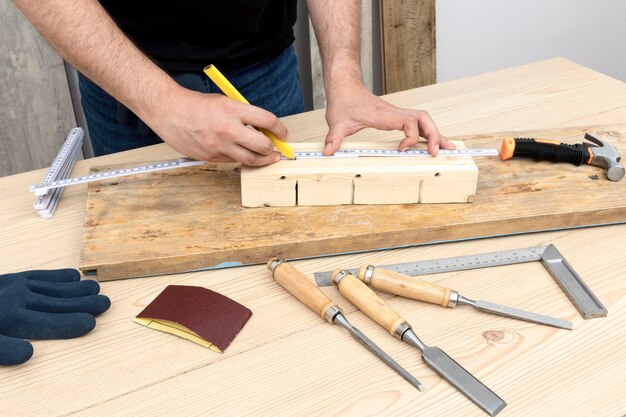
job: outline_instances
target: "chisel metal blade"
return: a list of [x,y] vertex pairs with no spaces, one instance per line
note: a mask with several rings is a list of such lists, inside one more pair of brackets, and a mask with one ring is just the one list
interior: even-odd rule
[[491,416],[495,416],[508,404],[466,370],[443,351],[436,347],[427,347],[422,353],[424,362],[452,385],[463,393],[478,406]]
[[402,340],[419,349],[422,353],[423,360],[427,365],[478,406],[484,411],[491,416],[497,415],[500,411],[506,407],[507,403],[503,400],[469,372],[438,347],[434,346],[426,346],[415,334],[411,329],[403,334]]
[[482,300],[477,300],[475,301],[459,296],[458,304],[465,304],[470,305],[482,311],[494,314],[513,318],[563,329],[572,330],[573,326],[572,322],[552,317],[526,311],[507,306],[497,304]]
[[333,321],[335,323],[348,330],[353,337],[385,363],[393,369],[413,386],[423,393],[424,389],[424,385],[409,373],[372,341],[359,330],[348,322],[342,314],[338,314]]

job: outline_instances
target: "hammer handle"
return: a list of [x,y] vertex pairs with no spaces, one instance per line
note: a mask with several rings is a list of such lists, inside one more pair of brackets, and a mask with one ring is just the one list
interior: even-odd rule
[[572,145],[544,139],[524,138],[505,138],[503,141],[500,155],[502,160],[506,160],[515,157],[521,157],[532,158],[539,161],[544,160],[555,162],[567,162],[578,166],[584,163],[590,163],[591,157],[588,147],[583,144]]
[[[451,289],[446,287],[440,286],[417,278],[381,268],[374,268],[372,274],[370,283],[371,287],[389,293],[434,304],[438,304],[444,307],[449,307]],[[365,279],[365,272],[368,266],[364,266],[359,269],[357,277],[363,282]]]

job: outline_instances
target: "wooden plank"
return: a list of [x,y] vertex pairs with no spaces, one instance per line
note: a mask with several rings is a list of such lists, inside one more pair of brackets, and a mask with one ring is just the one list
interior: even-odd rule
[[[169,273],[216,267],[225,264],[250,264],[266,262],[271,256],[296,258],[505,234],[624,222],[626,218],[626,195],[623,191],[623,184],[607,181],[601,168],[514,160],[504,162],[496,157],[476,158],[480,176],[474,204],[402,205],[346,205],[342,206],[242,208],[240,198],[240,167],[234,164],[216,164],[115,179],[89,186],[80,269],[86,272],[96,272],[100,280]],[[585,128],[572,128],[519,132],[516,136],[556,138],[571,142],[581,142]],[[622,154],[626,152],[626,125],[592,129],[615,144]],[[459,137],[470,147],[498,147],[504,133]]]
[[435,0],[381,0],[380,4],[381,12],[382,61],[383,81],[383,89],[386,94],[428,85],[436,83],[436,52],[435,23]]
[[[241,200],[244,207],[314,206],[327,205],[356,204],[461,203],[473,202],[479,170],[470,156],[439,158],[414,157],[390,158],[345,158],[321,159],[284,160],[272,165],[263,167],[241,167]],[[349,149],[382,149],[397,150],[396,143],[361,143],[349,142],[343,147]],[[323,143],[311,144],[297,143],[293,145],[294,151],[323,151]],[[457,142],[457,148],[464,148],[463,142]]]
[[10,1],[0,3],[0,37],[3,41],[0,45],[0,92],[0,130],[3,138],[0,142],[0,176],[8,175],[49,166],[61,147],[68,133],[76,123],[63,61],[15,7]]

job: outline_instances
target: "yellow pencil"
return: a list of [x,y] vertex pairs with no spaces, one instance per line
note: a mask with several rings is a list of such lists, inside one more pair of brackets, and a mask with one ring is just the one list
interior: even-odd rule
[[[243,103],[250,104],[243,96],[225,77],[214,65],[210,65],[204,68],[205,73],[220,89],[228,97]],[[280,152],[286,157],[290,159],[295,159],[294,151],[289,144],[277,138],[274,134],[267,130],[259,127],[259,130],[269,138]]]

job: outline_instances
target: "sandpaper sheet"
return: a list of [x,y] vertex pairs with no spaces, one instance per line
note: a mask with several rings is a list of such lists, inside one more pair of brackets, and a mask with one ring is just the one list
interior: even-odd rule
[[252,314],[251,310],[229,298],[218,293],[202,287],[191,286],[169,285],[136,317],[134,321],[145,326],[176,335],[195,342],[218,352],[222,352],[226,349],[248,320]]

